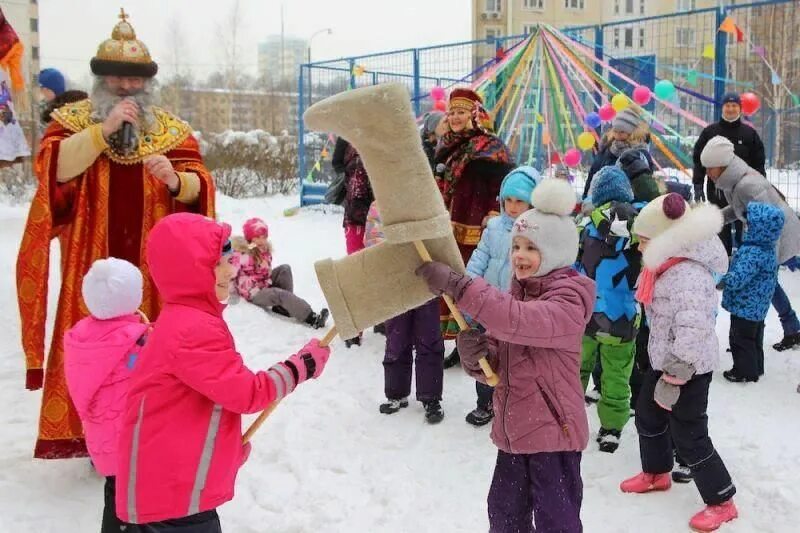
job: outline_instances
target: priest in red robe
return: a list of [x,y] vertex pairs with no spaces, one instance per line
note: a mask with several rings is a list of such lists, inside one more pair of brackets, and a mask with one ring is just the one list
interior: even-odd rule
[[[158,67],[122,12],[109,40],[102,42],[90,65],[96,80],[89,99],[70,103],[54,111],[38,152],[35,168],[39,183],[29,214],[17,261],[17,285],[26,367],[26,387],[31,390],[44,388],[34,456],[42,459],[87,456],[81,423],[67,392],[63,363],[63,334],[88,313],[80,295],[83,276],[95,260],[111,256],[124,259],[140,267],[145,280],[142,311],[152,319],[157,316],[161,304],[147,269],[144,253],[148,233],[158,220],[171,213],[187,211],[214,217],[214,183],[202,160],[197,143],[188,124],[155,104],[154,79]],[[51,344],[45,367],[45,330],[51,239],[60,240],[61,258],[61,285]]]

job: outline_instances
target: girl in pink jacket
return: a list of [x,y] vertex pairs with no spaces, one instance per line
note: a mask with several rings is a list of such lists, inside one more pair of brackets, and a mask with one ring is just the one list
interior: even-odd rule
[[143,530],[150,532],[187,530],[193,533],[208,533],[221,531],[216,508],[232,498],[237,472],[247,458],[249,446],[242,446],[241,414],[256,413],[295,390],[298,384],[321,375],[330,351],[313,339],[298,353],[264,371],[253,372],[244,364],[222,314],[235,273],[230,242],[230,226],[196,214],[181,213],[165,217],[150,232],[146,248],[148,267],[164,304],[147,344],[136,364],[124,412],[118,453],[116,507],[118,516],[126,522],[146,525]]
[[90,316],[82,320],[64,334],[65,370],[69,393],[83,424],[88,450],[97,472],[106,477],[102,532],[118,532],[121,525],[115,513],[115,478],[117,471],[117,448],[122,419],[132,371],[144,343],[149,326],[144,315],[137,312],[142,300],[142,276],[138,268],[126,261],[114,258],[95,261],[82,281],[82,295]]
[[541,182],[532,193],[533,209],[519,216],[513,225],[511,258],[513,271],[510,293],[491,286],[486,281],[454,272],[449,266],[439,263],[425,263],[418,271],[435,294],[450,294],[461,310],[470,315],[487,329],[486,335],[474,330],[460,333],[457,341],[462,365],[472,377],[486,382],[477,361],[485,355],[500,380],[494,391],[492,439],[498,448],[498,456],[488,499],[488,514],[491,532],[578,533],[582,531],[580,516],[583,486],[580,471],[581,454],[588,442],[588,425],[579,373],[582,336],[593,311],[595,299],[595,283],[571,268],[578,253],[578,231],[570,216],[574,205],[574,192],[568,182],[552,179]]
[[322,309],[319,313],[315,313],[307,302],[293,293],[293,277],[290,265],[281,265],[272,270],[272,248],[268,238],[268,226],[261,218],[251,218],[245,222],[243,228],[244,238],[239,237],[232,239],[235,256],[234,260],[238,269],[235,281],[237,291],[240,296],[265,310],[270,310],[281,315],[294,318],[317,329],[325,326],[329,313],[328,309]]

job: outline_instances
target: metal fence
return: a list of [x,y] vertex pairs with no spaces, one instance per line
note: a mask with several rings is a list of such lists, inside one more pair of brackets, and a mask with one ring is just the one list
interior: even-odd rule
[[[719,119],[722,95],[729,90],[740,92],[752,91],[772,97],[762,99],[765,105],[751,120],[765,142],[769,166],[779,164],[784,170],[770,177],[781,189],[797,188],[797,172],[791,172],[800,160],[800,101],[790,95],[800,91],[800,47],[784,44],[794,42],[800,26],[792,29],[792,35],[781,35],[787,15],[800,22],[800,16],[793,14],[800,6],[799,0],[770,0],[741,5],[733,5],[563,29],[571,38],[594,49],[596,57],[637,82],[652,87],[660,78],[673,80],[678,89],[680,108],[708,122]],[[433,86],[448,87],[471,84],[507,50],[523,42],[525,35],[513,36],[394,51],[301,65],[298,82],[299,167],[301,205],[320,202],[332,172],[323,155],[332,153],[331,138],[304,131],[302,115],[308,106],[331,95],[353,88],[392,81],[404,83],[408,87],[417,117],[434,105],[428,94]],[[765,51],[783,45],[791,58],[790,79],[776,80],[767,64]],[[701,127],[664,107],[655,112],[686,139],[699,134]],[[598,64],[598,68],[620,90],[629,93],[630,87]],[[728,15],[736,21],[737,31],[730,33],[717,31]],[[769,108],[767,99],[778,105]],[[790,199],[800,196],[791,192]]]

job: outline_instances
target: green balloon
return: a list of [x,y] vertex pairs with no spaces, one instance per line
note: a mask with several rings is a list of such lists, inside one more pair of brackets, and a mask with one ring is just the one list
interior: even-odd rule
[[666,80],[661,80],[655,85],[654,92],[657,97],[662,100],[670,100],[675,93],[676,89],[672,81]]

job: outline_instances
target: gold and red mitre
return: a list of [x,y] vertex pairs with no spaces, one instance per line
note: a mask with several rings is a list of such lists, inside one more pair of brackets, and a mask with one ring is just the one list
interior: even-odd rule
[[120,21],[115,25],[110,39],[103,41],[98,48],[97,53],[90,63],[92,73],[99,76],[123,76],[151,78],[155,76],[158,70],[158,65],[152,60],[147,46],[141,41],[137,39],[134,29],[128,21],[128,16],[121,8]]

